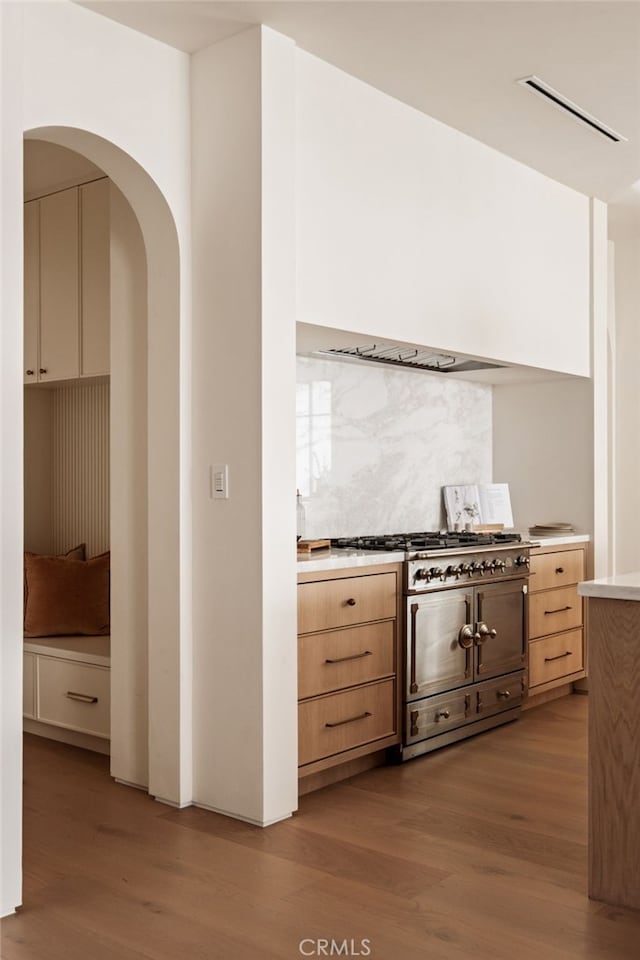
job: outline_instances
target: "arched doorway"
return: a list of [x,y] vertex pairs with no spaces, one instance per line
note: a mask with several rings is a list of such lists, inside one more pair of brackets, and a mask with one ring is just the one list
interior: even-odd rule
[[[180,321],[181,309],[180,265],[177,233],[173,216],[161,191],[142,167],[118,146],[88,131],[64,127],[45,127],[27,131],[24,139],[45,141],[76,151],[100,168],[112,182],[112,247],[116,253],[117,285],[114,309],[135,314],[145,323],[143,371],[135,360],[121,311],[115,320],[120,333],[112,345],[115,376],[123,389],[144,394],[144,416],[131,423],[125,401],[116,405],[111,445],[117,448],[122,478],[131,472],[134,450],[138,452],[138,482],[144,468],[144,483],[134,495],[112,501],[112,552],[123,554],[128,549],[127,524],[133,512],[145,511],[147,541],[144,552],[146,569],[126,595],[116,576],[114,597],[116,631],[112,637],[112,774],[117,778],[146,788],[154,797],[179,806],[189,801],[190,777],[185,767],[182,738],[191,731],[184,724],[185,702],[184,689],[190,678],[184,645],[185,580],[181,573],[189,518],[185,514],[182,480],[188,421],[184,375],[185,351]],[[131,645],[117,635],[118,611],[143,603],[148,636],[142,656],[147,658],[135,684],[131,681]],[[140,741],[141,731],[147,736],[147,758],[130,756],[131,733]],[[144,465],[141,469],[140,447],[145,448]],[[135,264],[126,260],[134,250]],[[141,677],[148,689],[140,689]]]

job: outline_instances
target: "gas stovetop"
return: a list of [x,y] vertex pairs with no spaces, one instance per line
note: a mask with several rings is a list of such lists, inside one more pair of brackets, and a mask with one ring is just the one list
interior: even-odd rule
[[454,550],[486,547],[521,543],[520,533],[508,532],[500,532],[444,531],[446,532],[427,532],[331,539],[331,547],[390,552],[401,551],[414,555],[417,551]]

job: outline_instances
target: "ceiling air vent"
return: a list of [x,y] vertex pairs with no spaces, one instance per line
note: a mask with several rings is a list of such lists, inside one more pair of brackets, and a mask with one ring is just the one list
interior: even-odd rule
[[504,365],[482,360],[462,358],[427,350],[384,343],[371,344],[349,348],[328,348],[317,351],[318,354],[337,358],[393,365],[411,369],[442,373],[466,372],[478,370],[496,369]]
[[528,88],[557,108],[565,112],[575,120],[585,125],[613,142],[627,142],[628,139],[587,112],[546,83],[534,75],[517,80],[519,84]]

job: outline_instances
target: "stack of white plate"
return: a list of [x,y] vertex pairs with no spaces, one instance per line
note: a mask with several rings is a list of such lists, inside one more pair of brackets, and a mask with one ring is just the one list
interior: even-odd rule
[[541,537],[566,536],[575,533],[573,525],[569,523],[556,522],[554,523],[537,524],[529,528],[530,535]]

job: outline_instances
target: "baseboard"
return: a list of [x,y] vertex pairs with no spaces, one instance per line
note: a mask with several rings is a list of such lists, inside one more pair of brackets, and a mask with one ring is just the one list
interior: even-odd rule
[[298,793],[299,797],[322,788],[342,781],[376,767],[383,766],[386,761],[386,750],[381,750],[313,774],[309,774],[305,777],[301,777],[298,782]]
[[528,710],[537,707],[572,694],[573,692],[572,684],[568,683],[540,693],[534,696],[530,695],[523,705],[522,710]]
[[218,808],[195,801],[192,805],[200,809],[227,817],[259,827],[265,828],[279,822],[289,819],[292,815],[293,811],[280,817],[277,817],[266,821],[262,821],[252,818],[242,816],[224,809]]
[[158,796],[154,796],[153,799],[159,803],[166,805],[175,809],[185,809],[190,807],[194,805],[192,801],[182,802],[177,802],[164,798]]
[[117,783],[146,793],[148,793],[148,786],[132,782],[113,776],[113,780]]
[[66,744],[110,756],[110,741],[104,739],[28,718],[23,718],[23,728],[24,732]]

